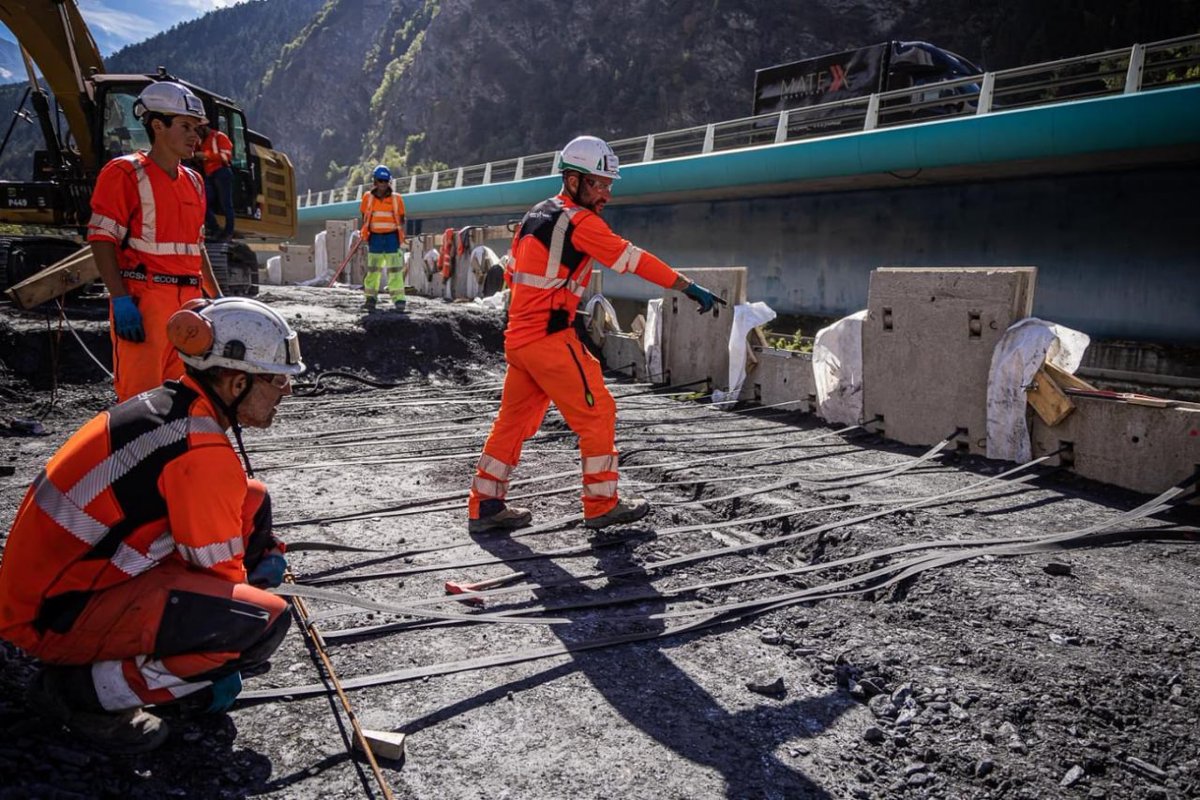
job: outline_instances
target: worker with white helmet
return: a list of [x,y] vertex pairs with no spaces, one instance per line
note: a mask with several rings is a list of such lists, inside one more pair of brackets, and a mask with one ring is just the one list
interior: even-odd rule
[[102,412],[69,438],[35,480],[17,513],[0,560],[0,636],[44,662],[30,690],[29,706],[100,748],[128,753],[152,750],[167,738],[166,723],[143,708],[181,701],[182,711],[221,712],[229,708],[240,691],[242,670],[261,670],[288,630],[286,601],[263,589],[279,585],[285,572],[284,546],[272,534],[271,503],[264,484],[248,478],[225,432],[232,427],[241,447],[241,425],[268,428],[293,376],[304,370],[297,338],[282,316],[256,300],[235,298],[192,302],[171,317],[169,335],[186,367],[186,375]]
[[208,121],[202,101],[185,86],[168,80],[148,84],[133,106],[150,140],[151,149],[112,159],[100,172],[91,199],[92,212],[87,235],[98,270],[111,296],[110,333],[113,345],[114,385],[119,402],[183,374],[183,365],[166,338],[166,320],[188,300],[221,294],[203,245],[206,199],[203,178],[180,161],[192,158],[200,140],[200,128]]
[[579,437],[583,485],[582,502],[586,527],[594,529],[635,521],[646,515],[650,507],[643,498],[619,499],[617,489],[618,476],[615,443],[615,403],[605,386],[599,363],[580,342],[571,325],[580,299],[589,283],[594,263],[607,266],[619,273],[632,274],[665,288],[682,291],[706,313],[723,300],[679,274],[660,259],[614,234],[601,217],[620,173],[617,156],[606,142],[593,136],[579,136],[564,146],[557,165],[562,174],[562,192],[532,207],[516,230],[506,276],[512,286],[505,341],[507,367],[500,408],[477,466],[469,493],[469,532],[523,527],[532,521],[530,510],[506,506],[505,495],[525,440],[537,431],[551,401]]

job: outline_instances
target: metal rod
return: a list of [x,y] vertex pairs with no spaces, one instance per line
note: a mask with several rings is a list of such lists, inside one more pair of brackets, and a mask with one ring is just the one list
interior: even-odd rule
[[[394,800],[394,796],[382,773],[371,747],[352,708],[332,663],[325,649],[321,635],[310,619],[308,610],[302,598],[293,596],[292,602],[306,635],[320,658],[351,724],[356,738],[363,751],[384,796],[388,800]],[[293,576],[289,570],[284,577],[285,582],[296,584]]]

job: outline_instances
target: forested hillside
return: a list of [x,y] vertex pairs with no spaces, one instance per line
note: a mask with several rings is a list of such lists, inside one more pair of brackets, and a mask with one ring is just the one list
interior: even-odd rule
[[[1200,32],[1199,0],[999,0],[796,0],[782,4],[752,0],[578,0],[255,0],[208,14],[117,53],[108,60],[109,71],[150,71],[161,64],[174,74],[232,97],[246,108],[251,125],[269,137],[296,162],[299,187],[319,189],[359,180],[379,160],[399,171],[471,163],[554,149],[581,131],[616,138],[744,116],[750,111],[755,68],[892,39],[925,39],[993,70]],[[0,160],[2,177],[25,177],[36,127],[18,124],[19,134]],[[8,120],[19,87],[0,87],[0,118]]]

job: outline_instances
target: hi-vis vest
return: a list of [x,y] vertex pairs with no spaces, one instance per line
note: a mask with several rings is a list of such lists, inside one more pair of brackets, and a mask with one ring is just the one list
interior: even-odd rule
[[118,246],[119,266],[128,268],[140,263],[153,272],[177,275],[199,275],[205,203],[204,180],[193,170],[181,164],[173,180],[142,151],[111,160],[101,172],[91,201],[93,212],[88,224],[88,240],[110,241]]
[[[211,481],[215,471],[234,469],[244,479],[228,439],[208,400],[189,384],[172,382],[118,405],[90,420],[55,454],[28,491],[14,521],[0,567],[0,635],[24,647],[47,631],[66,632],[94,593],[132,579],[168,558],[178,557],[196,567],[225,574],[223,562],[230,562],[232,574],[244,575],[240,557],[244,548],[239,524],[229,530],[210,530],[206,520],[190,526],[176,508],[172,520],[185,530],[172,531],[167,517],[170,498],[162,496],[162,475],[172,461],[197,448],[203,460],[190,464],[189,469],[202,469],[196,480]],[[204,505],[194,497],[193,508]]]
[[[404,207],[403,202],[398,194],[394,192],[382,199],[377,197],[369,190],[363,197],[360,206],[360,212],[366,218],[370,234],[383,234],[395,232],[400,230],[400,219],[404,214]],[[403,231],[399,233],[403,241]]]

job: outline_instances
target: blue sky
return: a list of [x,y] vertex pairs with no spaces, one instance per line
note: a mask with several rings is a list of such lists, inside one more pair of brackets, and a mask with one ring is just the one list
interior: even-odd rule
[[[103,55],[108,55],[128,44],[142,41],[179,22],[196,18],[214,9],[234,5],[243,0],[75,0],[79,7]],[[13,41],[16,37],[0,25],[0,37]]]

